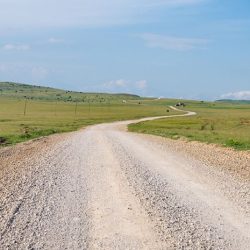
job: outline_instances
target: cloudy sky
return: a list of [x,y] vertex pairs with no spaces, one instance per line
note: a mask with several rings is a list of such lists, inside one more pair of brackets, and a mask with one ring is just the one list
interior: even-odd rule
[[81,91],[130,92],[146,96],[158,96],[203,99],[231,98],[250,99],[250,1],[246,0],[107,0],[0,0],[0,81],[11,81],[37,84]]

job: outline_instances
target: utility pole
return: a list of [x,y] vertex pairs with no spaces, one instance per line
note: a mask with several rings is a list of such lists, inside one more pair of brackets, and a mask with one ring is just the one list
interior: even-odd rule
[[27,101],[27,99],[25,99],[24,110],[24,117],[26,115]]
[[88,111],[90,117],[90,101],[88,101]]
[[76,100],[75,109],[75,117],[77,113],[78,102]]
[[111,105],[109,100],[108,105],[108,113],[111,113]]
[[55,103],[55,107],[54,112],[55,110],[55,116],[57,116],[57,100]]

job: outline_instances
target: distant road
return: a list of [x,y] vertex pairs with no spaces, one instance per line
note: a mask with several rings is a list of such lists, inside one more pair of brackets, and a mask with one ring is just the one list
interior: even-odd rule
[[[0,150],[0,249],[245,249],[249,249],[250,244],[249,195],[250,181],[236,176],[221,167],[212,166],[176,150],[163,138],[126,132],[126,125],[136,121],[126,121],[92,126],[77,132],[51,136]],[[196,115],[193,111],[178,116]],[[145,118],[137,121],[151,120],[156,118]]]

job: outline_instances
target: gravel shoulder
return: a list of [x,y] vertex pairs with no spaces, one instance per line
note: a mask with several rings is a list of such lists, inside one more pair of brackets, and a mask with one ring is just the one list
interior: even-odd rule
[[71,133],[51,136],[0,150],[0,244],[3,249],[248,249],[250,242],[250,180],[249,176],[250,159],[249,152],[239,152],[216,146],[193,142],[178,141],[147,135],[128,133],[125,126],[133,121],[96,125],[83,130]]

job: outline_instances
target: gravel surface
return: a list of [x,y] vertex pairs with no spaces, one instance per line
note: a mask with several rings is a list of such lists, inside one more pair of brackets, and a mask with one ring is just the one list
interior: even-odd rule
[[200,143],[188,143],[184,141],[174,141],[158,137],[128,133],[125,128],[131,121],[92,126],[77,132],[51,136],[0,150],[0,249],[245,249],[250,249],[250,203],[249,152],[239,152]]

